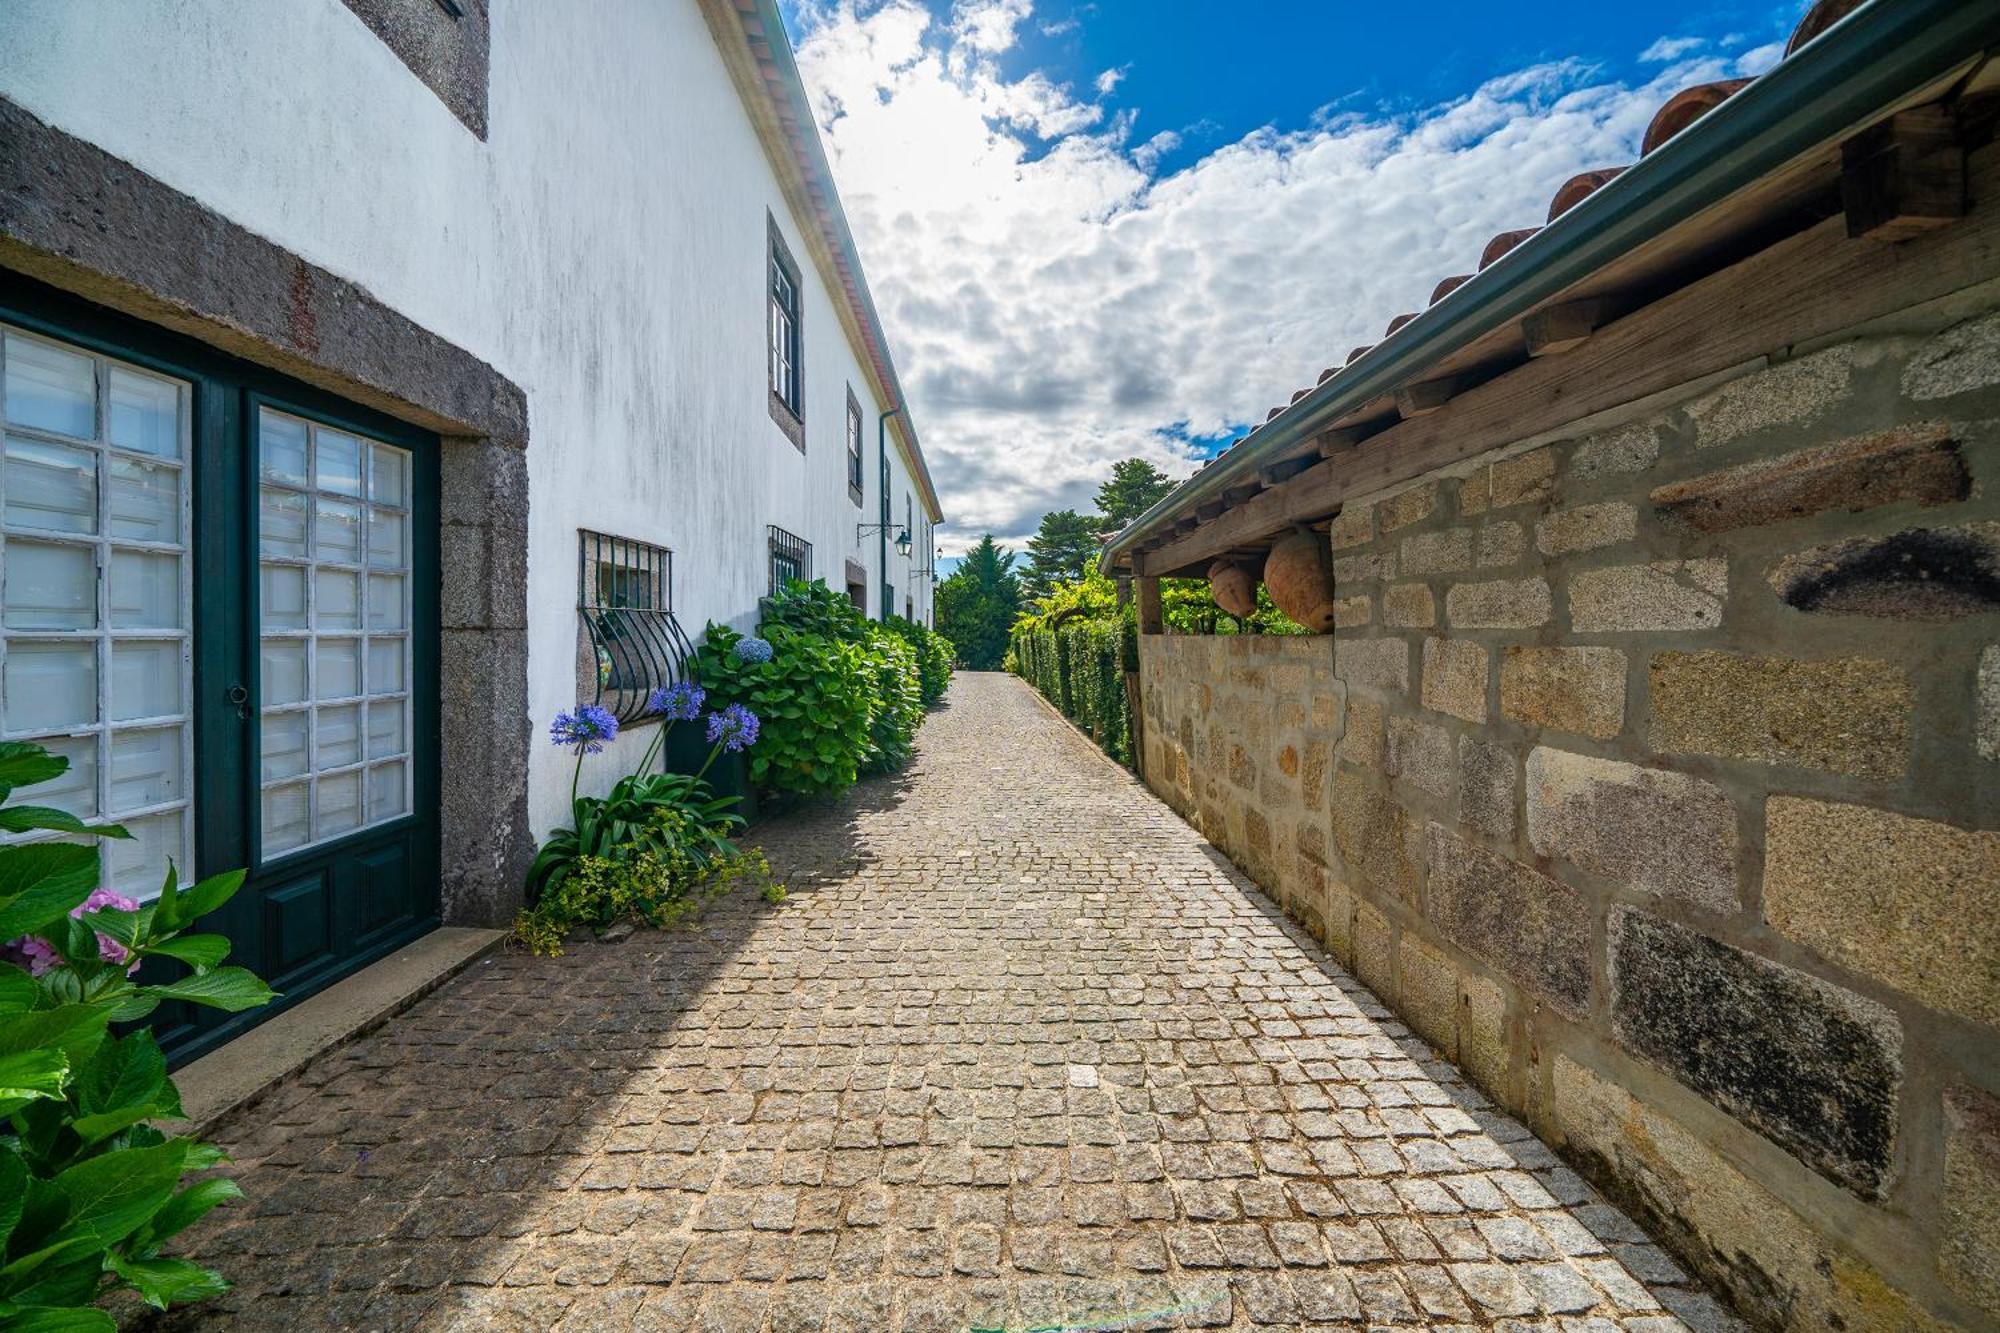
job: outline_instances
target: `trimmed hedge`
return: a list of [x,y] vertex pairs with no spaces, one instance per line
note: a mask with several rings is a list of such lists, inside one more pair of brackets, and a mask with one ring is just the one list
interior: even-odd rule
[[1074,619],[1051,629],[1018,629],[1010,644],[1009,665],[1120,764],[1133,768],[1132,723],[1124,682],[1125,671],[1137,669],[1136,631],[1128,618],[1111,619]]

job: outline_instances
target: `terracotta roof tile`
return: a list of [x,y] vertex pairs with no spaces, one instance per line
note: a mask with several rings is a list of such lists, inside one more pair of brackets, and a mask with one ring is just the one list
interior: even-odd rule
[[1473,277],[1473,274],[1458,274],[1441,279],[1432,291],[1428,304],[1434,305]]
[[1648,127],[1642,142],[1642,156],[1651,153],[1707,113],[1749,84],[1749,79],[1734,79],[1701,84],[1682,90],[1667,101],[1655,115]]
[[1619,166],[1581,172],[1565,181],[1552,198],[1547,217],[1548,223],[1553,221],[1623,172],[1627,168]]
[[1789,56],[1815,37],[1859,7],[1862,0],[1818,0],[1807,12],[1796,27],[1786,47],[1785,54]]
[[1479,259],[1478,269],[1482,271],[1540,230],[1538,226],[1507,231],[1498,234],[1489,240]]

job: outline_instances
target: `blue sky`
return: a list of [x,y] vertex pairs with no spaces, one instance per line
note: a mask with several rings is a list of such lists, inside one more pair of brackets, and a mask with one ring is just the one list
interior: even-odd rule
[[1178,477],[1403,311],[1419,309],[1438,277],[1467,271],[1492,233],[1541,221],[1550,193],[1575,170],[1631,162],[1650,114],[1675,90],[1706,79],[1757,73],[1774,62],[1803,5],[1700,0],[1685,4],[1324,3],[1026,0],[781,0],[836,177],[947,512],[945,550],[961,552],[987,531],[1016,546],[1050,508],[1084,508],[1116,458],[1143,455]]
[[[1267,124],[1296,128],[1328,114],[1411,111],[1458,96],[1499,75],[1553,61],[1580,61],[1618,79],[1643,73],[1638,56],[1658,41],[1665,7],[1608,0],[1590,4],[1512,4],[1445,0],[1297,3],[1269,0],[1211,3],[1106,1],[1043,6],[999,63],[1003,72],[1054,71],[1084,86],[1108,70],[1121,71],[1106,104],[1135,110],[1139,138],[1167,129],[1181,134],[1184,145],[1160,159],[1164,170],[1179,169],[1212,149]],[[1674,37],[1736,38],[1746,46],[1784,39],[1797,16],[1794,6],[1699,1],[1673,9]],[[951,5],[939,2],[931,11],[948,17]]]

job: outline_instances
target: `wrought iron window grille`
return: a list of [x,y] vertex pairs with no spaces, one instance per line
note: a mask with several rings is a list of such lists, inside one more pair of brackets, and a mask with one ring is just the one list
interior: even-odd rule
[[668,548],[580,529],[578,579],[580,674],[586,672],[594,702],[614,713],[623,724],[644,718],[651,692],[685,679],[692,646],[674,616],[672,604],[672,552]]
[[812,577],[812,544],[773,524],[767,530],[769,580],[768,595],[774,595],[789,582],[795,580],[810,581]]

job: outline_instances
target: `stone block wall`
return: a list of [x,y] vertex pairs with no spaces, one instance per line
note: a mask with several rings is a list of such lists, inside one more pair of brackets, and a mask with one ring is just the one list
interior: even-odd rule
[[1800,1330],[2000,1326],[2000,704],[2000,317],[1964,303],[1881,333],[1764,364],[1560,438],[1529,441],[1344,508],[1329,531],[1344,614],[1325,638],[1144,637],[1141,647],[1144,777],[1424,1036],[1601,1183],[1650,1216],[1663,1237],[1761,1323]]

